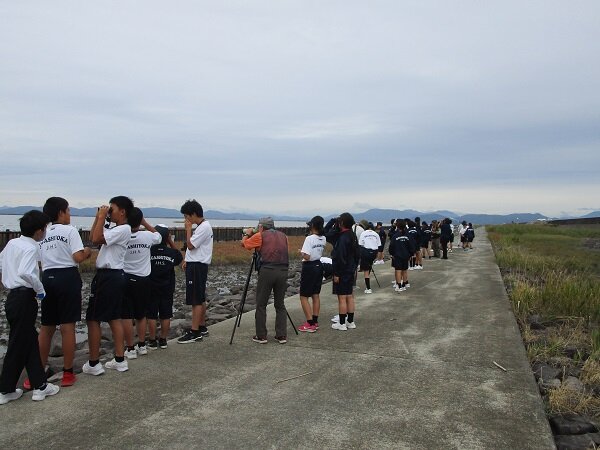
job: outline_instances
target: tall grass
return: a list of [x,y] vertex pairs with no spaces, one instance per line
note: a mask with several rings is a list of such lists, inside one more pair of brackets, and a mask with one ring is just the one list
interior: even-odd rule
[[488,227],[489,236],[494,248],[498,264],[503,274],[516,313],[521,316],[538,313],[548,317],[564,316],[589,318],[595,321],[600,320],[600,279],[598,271],[600,264],[600,251],[585,247],[586,239],[600,239],[600,226],[585,226],[507,225]]

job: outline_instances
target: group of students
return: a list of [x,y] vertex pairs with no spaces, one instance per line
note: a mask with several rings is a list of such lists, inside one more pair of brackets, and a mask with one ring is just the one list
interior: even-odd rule
[[[207,336],[205,292],[208,269],[212,257],[213,235],[211,226],[203,217],[202,207],[196,200],[187,200],[180,209],[185,218],[186,250],[185,259],[170,237],[168,227],[153,226],[144,219],[142,211],[126,196],[116,196],[106,205],[99,207],[91,229],[92,245],[100,246],[86,314],[88,333],[89,360],[83,365],[82,373],[101,376],[108,368],[122,373],[128,370],[128,361],[147,354],[149,349],[166,348],[170,323],[173,313],[173,296],[175,288],[175,267],[181,264],[186,273],[186,304],[192,306],[192,328],[177,340],[183,344],[197,341]],[[20,398],[24,391],[16,386],[24,367],[29,375],[22,387],[33,390],[32,399],[37,402],[59,392],[60,387],[47,381],[48,373],[45,369],[54,331],[60,326],[64,358],[61,387],[70,386],[77,380],[73,370],[75,347],[75,323],[81,320],[82,306],[82,282],[77,265],[91,256],[91,249],[84,246],[78,231],[70,225],[69,203],[61,197],[50,197],[41,211],[33,210],[24,214],[20,221],[21,237],[10,240],[0,255],[2,282],[8,290],[5,310],[10,332],[0,380],[0,405]],[[114,358],[103,365],[100,361],[101,322],[109,323],[114,343]],[[39,337],[35,327],[39,301],[41,301],[41,326]],[[138,342],[134,345],[133,320],[137,328]],[[161,324],[159,337],[156,332],[158,318]],[[41,264],[41,280],[38,272]]]
[[[92,245],[100,246],[86,314],[88,333],[89,358],[82,367],[82,373],[96,376],[105,373],[105,368],[123,372],[129,370],[128,361],[155,349],[167,347],[167,337],[173,312],[173,296],[175,288],[175,267],[181,265],[185,272],[186,286],[186,304],[192,308],[192,326],[176,342],[184,344],[200,341],[209,334],[206,325],[206,281],[213,248],[213,232],[197,200],[187,200],[180,209],[185,219],[185,259],[176,247],[164,225],[153,226],[144,219],[142,211],[126,196],[117,196],[98,209],[91,231]],[[24,392],[16,385],[24,367],[28,375],[23,387],[33,390],[32,399],[38,401],[59,392],[59,387],[47,381],[46,367],[52,338],[58,325],[61,331],[64,359],[61,386],[71,386],[77,381],[73,369],[75,346],[75,325],[82,317],[81,279],[77,265],[92,256],[90,248],[84,246],[78,231],[70,225],[70,211],[68,201],[60,197],[50,197],[41,211],[29,211],[20,220],[21,236],[10,241],[0,255],[3,285],[9,290],[5,309],[10,331],[9,340],[0,379],[0,405],[20,398]],[[408,271],[422,269],[424,258],[431,258],[430,243],[437,238],[437,222],[429,226],[418,218],[392,220],[392,227],[387,233],[380,221],[376,226],[366,221],[356,222],[350,213],[346,212],[324,224],[323,216],[315,216],[308,222],[309,232],[300,251],[302,259],[299,298],[307,321],[298,327],[300,331],[312,333],[319,330],[320,294],[325,268],[330,267],[333,293],[338,298],[338,314],[333,318],[331,328],[340,331],[356,328],[354,292],[358,271],[364,272],[365,294],[371,294],[370,276],[374,265],[383,263],[385,242],[390,239],[389,252],[395,272],[394,290],[401,292],[409,288]],[[100,361],[101,322],[109,323],[114,343],[114,357],[103,365]],[[265,298],[257,312],[257,335],[254,342],[265,343],[266,300],[272,290],[270,286],[260,295]],[[438,229],[444,256],[453,233],[450,219],[445,219]],[[39,335],[35,329],[39,301],[41,301],[41,327]],[[257,251],[268,257],[267,241],[255,245]],[[253,238],[244,237],[246,249],[264,233],[257,233]],[[322,256],[328,241],[333,247],[330,259]],[[284,327],[280,326],[278,342],[286,343]],[[262,224],[264,232],[271,231],[274,225],[271,220]],[[465,227],[464,235],[467,243],[474,235]],[[134,346],[134,320],[139,341]],[[287,238],[280,249],[287,256]],[[160,336],[157,336],[157,319],[160,319]],[[277,321],[285,323],[285,317],[280,313]],[[277,307],[285,312],[285,304]],[[39,265],[43,275],[39,279]]]

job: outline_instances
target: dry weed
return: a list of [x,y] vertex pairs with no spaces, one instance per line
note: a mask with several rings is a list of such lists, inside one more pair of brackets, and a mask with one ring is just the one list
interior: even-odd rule
[[584,392],[577,392],[561,386],[561,387],[550,391],[548,395],[548,406],[550,414],[561,413],[572,413],[580,415],[587,415],[593,417],[600,417],[600,399],[590,393]]

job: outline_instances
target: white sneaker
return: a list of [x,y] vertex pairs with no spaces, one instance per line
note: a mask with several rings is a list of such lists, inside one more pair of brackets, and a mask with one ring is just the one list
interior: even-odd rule
[[100,362],[94,366],[90,366],[89,361],[86,361],[82,368],[83,373],[96,376],[104,374],[105,372],[103,365]]
[[370,289],[365,289],[365,294],[372,294],[372,290]]
[[147,355],[148,353],[147,347],[145,345],[143,346],[137,346],[136,349],[138,354],[141,355]]
[[406,288],[404,287],[395,286],[397,287],[393,290],[398,293],[401,292],[406,291]]
[[[125,350],[124,355],[127,359],[136,359],[138,356],[137,352],[134,347],[134,349],[132,350]],[[107,366],[108,368],[108,365]]]
[[410,283],[406,283],[404,287],[406,288],[410,288]]
[[347,331],[347,329],[348,329],[346,324],[334,323],[331,326],[332,329],[342,331]]
[[394,283],[393,281],[392,286],[395,290],[398,286],[399,285],[395,282]]
[[410,271],[414,270],[414,267],[411,266],[411,268],[410,266],[408,270]]
[[32,400],[35,401],[40,401],[44,400],[47,396],[51,396],[57,394],[60,390],[59,386],[55,385],[51,383],[47,383],[45,388],[44,390],[36,389],[33,391]]
[[414,267],[416,268],[414,269],[418,270],[422,270],[423,268],[423,266],[419,265]]
[[125,360],[121,362],[117,362],[115,358],[113,358],[113,359],[105,363],[105,367],[109,369],[113,369],[118,371],[120,372],[124,372],[128,370],[128,364],[126,358]]
[[2,405],[7,403],[11,401],[19,399],[22,395],[23,394],[23,390],[18,388],[13,392],[4,394],[0,394],[0,405]]
[[356,329],[356,323],[354,322],[348,322],[344,325],[346,325],[347,329]]
[[336,315],[331,318],[331,322],[338,323],[339,323],[339,314]]

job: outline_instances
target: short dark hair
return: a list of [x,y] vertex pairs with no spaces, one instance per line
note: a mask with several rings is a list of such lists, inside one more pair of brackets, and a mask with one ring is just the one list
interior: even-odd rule
[[133,207],[128,215],[128,223],[131,227],[132,228],[138,228],[140,225],[143,219],[143,213],[141,209],[137,207]]
[[190,199],[185,202],[180,208],[180,212],[185,215],[191,215],[195,214],[199,217],[203,217],[203,209],[199,202],[194,199]]
[[133,201],[128,197],[124,196],[117,196],[112,198],[111,198],[109,202],[110,203],[117,205],[120,209],[124,209],[126,212],[127,217],[129,217],[129,215],[134,207]]
[[350,213],[346,212],[344,212],[339,216],[339,220],[340,224],[344,226],[345,228],[350,229],[355,223],[355,221],[353,217]]
[[406,226],[406,221],[402,219],[396,219],[395,224],[396,228],[400,230],[401,231],[405,230]]
[[33,237],[36,231],[45,229],[47,225],[51,220],[49,216],[42,212],[37,210],[32,210],[25,213],[19,220],[21,233],[24,236],[29,237]]
[[46,201],[43,207],[43,212],[49,217],[51,221],[55,222],[58,218],[60,212],[66,212],[69,205],[66,199],[59,197],[49,197]]

